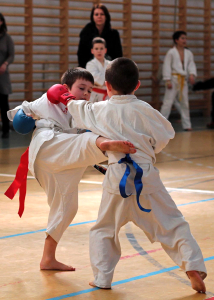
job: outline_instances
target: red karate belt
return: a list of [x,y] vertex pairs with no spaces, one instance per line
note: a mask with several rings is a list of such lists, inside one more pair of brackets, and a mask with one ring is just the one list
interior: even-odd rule
[[104,96],[103,97],[103,101],[104,101],[107,95],[107,90],[102,89],[98,88],[95,88],[94,86],[93,91],[93,92],[100,93],[98,94],[103,94]]
[[21,219],[21,217],[24,211],[25,198],[26,194],[27,181],[28,165],[28,160],[29,146],[26,151],[22,154],[20,161],[20,163],[16,172],[16,175],[14,180],[10,186],[5,193],[5,194],[8,198],[12,200],[19,189],[19,209],[18,213]]

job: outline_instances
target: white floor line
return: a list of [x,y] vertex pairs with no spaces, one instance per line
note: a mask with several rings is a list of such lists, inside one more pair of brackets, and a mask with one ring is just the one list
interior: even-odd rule
[[[166,187],[167,190],[170,191],[186,192],[189,193],[193,192],[197,193],[214,194],[214,191],[204,190],[190,189],[174,188],[170,187],[168,188]],[[102,182],[95,181],[91,181],[81,180],[80,183],[91,184],[103,185],[102,184]],[[0,176],[7,177],[13,177],[14,179],[15,175],[9,174],[4,174],[0,173]],[[28,176],[28,179],[34,179],[36,178],[32,176]],[[209,176],[205,176],[207,177],[211,177]],[[205,178],[205,177],[201,177],[201,178]]]
[[214,191],[204,190],[189,189],[175,188],[167,188],[166,186],[167,191],[175,191],[182,192],[193,193],[193,192],[197,193],[210,194],[214,194]]

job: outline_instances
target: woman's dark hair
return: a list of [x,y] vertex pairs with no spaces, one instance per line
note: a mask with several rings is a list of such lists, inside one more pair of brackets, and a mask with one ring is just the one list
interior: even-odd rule
[[173,33],[172,38],[175,44],[176,44],[176,40],[178,40],[179,39],[181,35],[186,35],[188,34],[184,31],[177,31]]
[[3,34],[7,32],[7,27],[5,19],[2,13],[0,13],[0,20],[3,22],[1,26],[0,27],[0,34]]
[[94,5],[91,11],[91,15],[90,16],[91,21],[95,26],[95,23],[93,17],[95,9],[100,9],[104,12],[106,19],[104,28],[105,27],[111,28],[111,23],[110,25],[111,19],[108,9],[107,8],[107,7],[100,3],[101,4],[98,4]]

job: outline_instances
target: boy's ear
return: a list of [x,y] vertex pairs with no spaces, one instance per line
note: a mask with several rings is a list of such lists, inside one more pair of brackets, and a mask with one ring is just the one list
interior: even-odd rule
[[107,48],[105,48],[105,53],[107,53]]
[[141,84],[140,80],[138,80],[138,83],[135,89],[133,90],[135,91],[139,88]]
[[105,81],[105,85],[106,85],[108,91],[111,91],[112,89],[112,85],[107,81]]
[[93,48],[91,48],[91,53],[94,54]]

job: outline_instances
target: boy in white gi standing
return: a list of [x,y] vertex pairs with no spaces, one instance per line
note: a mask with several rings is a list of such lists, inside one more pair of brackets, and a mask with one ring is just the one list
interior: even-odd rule
[[[86,132],[81,134],[77,134],[77,128],[74,128],[72,118],[66,106],[66,98],[69,92],[78,99],[84,99],[88,102],[93,87],[94,81],[93,76],[87,71],[81,68],[69,69],[64,73],[61,79],[62,85],[56,85],[50,88],[48,92],[42,95],[42,97],[32,102],[25,101],[19,106],[12,110],[8,111],[8,116],[11,122],[19,109],[23,109],[26,114],[32,116],[36,120],[36,127],[29,148],[29,161],[28,168],[38,181],[46,193],[48,198],[48,202],[50,209],[46,232],[46,236],[43,255],[40,265],[41,270],[48,270],[55,269],[65,271],[73,271],[76,269],[66,265],[57,261],[55,255],[58,243],[64,232],[76,215],[78,207],[78,186],[83,174],[87,167],[106,160],[106,156],[101,151],[114,150],[126,153],[135,152],[131,143],[125,143],[122,141],[111,141],[91,132]],[[53,105],[47,98],[47,94],[52,95],[52,98],[59,94],[59,88],[65,96],[64,104],[60,103]]]
[[[189,225],[166,190],[160,179],[158,170],[153,165],[155,161],[155,154],[160,152],[174,136],[174,131],[170,123],[159,112],[143,101],[137,99],[134,94],[140,85],[138,68],[132,60],[125,58],[117,58],[109,64],[106,71],[106,85],[110,99],[99,103],[88,103],[84,101],[69,101],[67,107],[74,117],[76,126],[89,129],[96,133],[112,139],[123,139],[135,144],[137,152],[129,156],[113,152],[108,152],[109,160],[109,166],[103,184],[103,194],[97,221],[90,231],[90,258],[95,280],[89,284],[102,288],[110,288],[115,267],[121,256],[121,252],[118,234],[121,227],[131,221],[144,231],[151,242],[160,242],[163,248],[171,258],[190,278],[193,289],[204,293],[206,289],[203,280],[207,276],[206,269],[201,251],[190,231]],[[139,178],[142,174],[143,190]],[[125,191],[126,179],[128,184]],[[126,170],[125,164],[129,165]]]
[[93,59],[86,64],[86,69],[93,75],[95,83],[95,85],[91,94],[90,101],[93,102],[97,102],[101,101],[106,100],[107,96],[107,92],[105,84],[105,72],[107,67],[110,62],[110,61],[105,59],[105,55],[107,51],[106,44],[105,40],[103,38],[99,37],[95,37],[92,42],[92,47],[91,52],[94,56],[94,59]]
[[190,50],[186,48],[186,32],[182,31],[176,31],[172,37],[175,44],[173,48],[168,51],[164,59],[163,68],[163,79],[165,82],[165,93],[162,106],[160,111],[163,116],[168,119],[171,111],[172,106],[176,99],[177,95],[180,102],[181,116],[182,127],[186,131],[191,131],[191,124],[189,110],[188,87],[188,79],[192,86],[195,82],[195,77],[197,76],[196,67],[194,60],[193,54]]

